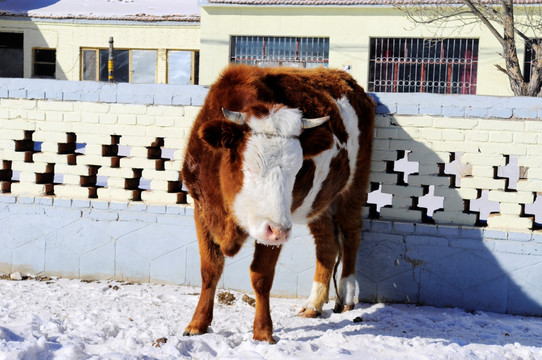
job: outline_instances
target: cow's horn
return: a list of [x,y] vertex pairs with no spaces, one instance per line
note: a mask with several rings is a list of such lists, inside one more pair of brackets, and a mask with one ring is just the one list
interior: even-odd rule
[[311,119],[302,118],[302,127],[305,129],[316,127],[324,123],[330,119],[330,117],[328,116],[324,116],[326,117],[323,117]]
[[224,108],[222,108],[223,113],[226,118],[234,123],[239,125],[243,125],[245,122],[247,116],[246,113],[231,111]]

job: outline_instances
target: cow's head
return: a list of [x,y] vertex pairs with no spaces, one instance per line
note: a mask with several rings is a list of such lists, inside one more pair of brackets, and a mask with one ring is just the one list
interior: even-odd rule
[[204,125],[200,130],[200,137],[214,148],[226,149],[228,156],[223,156],[220,171],[220,182],[224,198],[240,224],[256,241],[268,245],[281,245],[289,238],[292,225],[292,193],[297,174],[302,167],[303,161],[331,147],[333,140],[331,131],[321,125],[328,120],[329,116],[313,119],[304,119],[300,110],[280,105],[273,105],[246,112],[236,112],[223,109],[224,118],[220,121],[212,121]]

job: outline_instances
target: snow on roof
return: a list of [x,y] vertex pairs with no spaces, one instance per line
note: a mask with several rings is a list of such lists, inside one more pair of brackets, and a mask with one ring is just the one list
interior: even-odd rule
[[[242,5],[291,5],[314,6],[382,6],[405,5],[418,5],[441,4],[445,3],[452,4],[460,4],[464,2],[458,0],[207,0],[208,4],[219,4]],[[542,4],[542,0],[514,0],[514,3],[519,5]],[[492,0],[480,0],[484,3],[491,3],[500,4],[500,1]]]
[[[443,3],[456,4],[462,2],[458,0],[0,0],[0,16],[20,16],[38,18],[67,19],[118,20],[147,21],[177,21],[200,22],[200,7],[202,3],[213,5],[279,5],[326,6],[384,6],[418,4],[432,4]],[[513,0],[517,4],[542,4],[542,0]],[[491,0],[480,0],[487,3],[501,1]]]
[[198,0],[0,0],[0,16],[20,16],[38,18],[67,19],[118,20],[149,21],[181,21],[200,22],[200,5]]

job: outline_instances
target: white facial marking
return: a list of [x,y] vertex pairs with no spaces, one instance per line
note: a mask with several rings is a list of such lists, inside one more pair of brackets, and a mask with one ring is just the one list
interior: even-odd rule
[[360,133],[357,114],[345,96],[334,101],[338,108],[348,135],[348,139],[346,143],[340,143],[338,139],[334,136],[334,143],[331,148],[319,154],[313,158],[316,168],[314,177],[312,187],[300,207],[296,209],[292,216],[294,223],[306,223],[312,210],[312,206],[322,186],[330,171],[330,164],[333,159],[339,153],[340,149],[346,149],[349,157],[350,175],[345,188],[346,190],[350,186],[353,180],[359,146],[358,142]]
[[270,135],[282,136],[286,137],[293,136],[300,136],[302,129],[302,113],[299,109],[295,109],[284,107],[278,107],[271,110],[270,115],[264,118],[249,120],[249,125],[252,131],[256,133],[264,133]]
[[234,212],[240,224],[256,241],[268,245],[279,245],[285,242],[288,238],[292,224],[291,215],[292,193],[296,175],[302,165],[303,159],[301,146],[297,137],[302,131],[301,123],[302,115],[298,109],[291,109],[283,107],[271,111],[270,116],[260,119],[249,119],[248,123],[252,130],[252,134],[247,141],[246,148],[243,154],[244,159],[243,168],[244,177],[242,189],[236,196],[233,206]]

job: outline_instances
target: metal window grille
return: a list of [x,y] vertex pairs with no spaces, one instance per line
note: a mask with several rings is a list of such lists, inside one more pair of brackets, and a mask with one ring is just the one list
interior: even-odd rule
[[536,61],[535,54],[531,44],[532,42],[537,43],[539,44],[542,40],[542,39],[532,39],[530,40],[525,42],[525,48],[524,71],[524,79],[528,82],[529,82],[533,72],[533,67]]
[[368,86],[370,92],[420,92],[450,94],[476,94],[478,55],[478,39],[434,39],[412,38],[372,38],[370,42],[370,66]]
[[231,54],[230,61],[233,63],[239,63],[255,65],[264,67],[269,66],[291,66],[308,68],[322,66],[327,67],[329,59],[329,38],[305,37],[237,36],[232,36],[231,43]]

